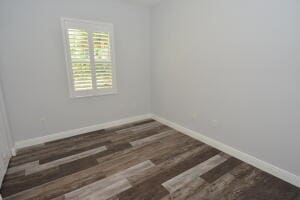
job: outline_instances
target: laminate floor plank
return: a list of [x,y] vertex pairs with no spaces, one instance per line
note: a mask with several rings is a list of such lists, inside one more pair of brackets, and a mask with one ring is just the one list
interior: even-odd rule
[[131,127],[129,128],[116,131],[106,137],[106,139],[111,141],[116,144],[120,142],[129,142],[136,139],[133,138],[137,137],[138,139],[140,138],[147,137],[148,134],[151,135],[157,134],[165,130],[171,130],[171,129],[163,125],[156,122],[150,122],[150,123],[139,125],[137,126],[139,127],[138,131],[134,131],[133,128],[135,127]]
[[21,170],[23,171],[19,171],[11,174],[6,174],[4,178],[4,181],[2,182],[7,182],[11,181],[20,177],[24,177],[25,175],[25,170]]
[[216,149],[196,140],[154,120],[149,119],[78,135],[22,149],[11,160],[0,191],[5,200],[300,200],[300,189],[252,166],[228,155]]
[[262,174],[261,171],[257,170],[253,168],[250,168],[250,170],[238,179],[236,177],[229,173],[225,174],[202,190],[195,197],[195,199],[199,197],[199,196],[208,199],[216,200],[229,198],[230,199],[239,199],[239,193],[246,190],[254,184],[255,184],[258,179],[260,179]]
[[158,122],[155,121],[151,122],[144,124],[139,125],[127,128],[115,131],[116,132],[120,134],[130,132],[139,132],[144,131],[157,127],[161,126],[163,125]]
[[23,148],[18,150],[18,156],[29,154],[33,152],[41,150],[45,145],[44,143],[40,144],[39,144],[28,147]]
[[127,142],[131,142],[148,137],[155,135],[168,130],[172,130],[169,127],[165,126],[161,126],[157,127],[149,128],[148,130],[137,132],[129,132],[120,134],[118,137],[111,138],[111,141],[114,143],[122,142],[126,141]]
[[107,165],[108,167],[115,164],[119,164],[120,165],[117,160],[119,159],[123,159],[127,157],[130,159],[131,157],[135,157],[137,156],[144,159],[149,159],[149,156],[153,157],[157,155],[157,156],[161,156],[163,151],[163,149],[167,149],[167,151],[172,151],[172,147],[174,148],[178,147],[177,145],[179,141],[183,139],[182,135],[180,134],[175,134],[167,138],[174,142],[172,142],[167,144],[163,142],[165,140],[163,139],[159,141],[155,141],[152,143],[142,146],[131,147],[124,150],[125,151],[120,151],[115,153],[106,155],[101,157],[97,159],[100,165]]
[[214,197],[220,194],[221,194],[224,189],[229,186],[230,183],[234,180],[234,176],[230,174],[226,174],[216,181],[215,183],[211,184],[206,183],[199,188],[198,187],[199,192],[194,193],[192,196],[187,198],[189,200],[200,200],[198,199],[205,200],[212,200],[216,198]]
[[[248,188],[243,190],[239,189],[236,191],[243,191],[238,193],[239,194],[235,196],[231,199],[250,199],[265,200],[269,199],[276,200],[281,200],[283,199],[288,200],[292,200],[294,199],[296,195],[297,189],[299,190],[299,188],[293,187],[289,184],[270,175],[265,173],[261,173],[260,178],[258,178],[250,184],[250,186],[246,187]],[[232,188],[231,190],[227,190],[225,194],[222,198],[222,200],[224,200],[232,197],[234,193]],[[234,188],[234,189],[239,186],[237,184],[236,187],[231,187]]]
[[[143,162],[119,172],[115,174],[97,182],[93,183],[82,188],[76,190],[69,193],[65,194],[65,198],[68,200],[70,199],[83,198],[93,194],[94,193],[90,191],[100,191],[104,190],[111,185],[115,183],[117,183],[121,181],[126,180],[132,176],[140,174],[142,174],[149,169],[155,166],[150,160]],[[131,188],[131,185],[128,181],[128,183]],[[116,195],[115,192],[113,196]]]
[[149,137],[138,140],[131,142],[129,143],[133,146],[140,146],[153,142],[153,141],[161,139],[173,134],[177,132],[173,130],[169,130],[155,135],[149,136]]
[[190,182],[195,178],[199,177],[212,169],[226,161],[228,159],[218,155],[215,156],[201,163],[196,166],[191,168],[188,170],[169,180],[162,184],[170,193],[172,193],[183,187]]
[[188,159],[184,160],[176,165],[163,171],[161,171],[155,176],[131,188],[124,192],[119,195],[118,196],[120,200],[130,200],[149,199],[153,200],[155,199],[159,199],[163,197],[169,193],[161,184],[187,170],[219,153],[219,151],[215,149],[212,148],[202,153],[195,155],[195,156]]
[[35,161],[31,162],[19,165],[14,167],[8,168],[7,173],[7,175],[18,173],[18,172],[33,168],[38,166],[39,164],[39,162],[38,161]]
[[[109,141],[101,141],[94,140],[86,142],[85,142],[74,145],[75,144],[69,145],[62,145],[45,149],[25,155],[13,157],[13,158],[10,163],[10,168],[21,165],[31,162],[38,161],[42,160],[41,164],[42,163],[53,161],[53,160],[61,158],[65,156],[70,156],[70,155],[79,153],[85,151],[89,149],[98,147],[106,145],[110,143]],[[45,159],[47,161],[42,161]]]
[[300,192],[299,190],[298,195],[296,195],[296,197],[292,200],[300,200]]
[[62,159],[54,160],[54,161],[42,164],[36,165],[30,168],[26,168],[25,171],[25,176],[42,171],[58,166],[71,162],[84,158],[88,157],[95,154],[102,152],[107,150],[108,149],[104,146],[101,147],[93,149],[83,152],[69,156],[61,158]]
[[77,160],[70,163],[68,163],[39,172],[15,179],[13,181],[5,182],[4,183],[2,188],[3,190],[3,194],[5,195],[9,195],[23,191],[31,188],[37,186],[44,184],[63,177],[67,176],[85,169],[87,169],[97,165],[97,161],[89,158],[82,158],[84,159]]
[[233,169],[233,168],[242,163],[243,162],[235,158],[232,157],[230,158],[222,164],[211,170],[201,176],[204,180],[210,183],[214,182],[216,180],[220,177]]
[[206,181],[200,177],[196,176],[190,181],[180,187],[180,188],[173,192],[167,197],[165,198],[168,200],[185,200],[194,195],[199,189],[200,188],[208,182],[204,182]]
[[[143,174],[143,176],[134,176],[128,179],[132,185],[138,185],[147,181],[154,177],[159,175],[162,172],[172,168],[176,166],[180,163],[193,157],[194,157],[199,154],[207,152],[210,148],[211,147],[205,146],[199,146],[201,147],[196,147],[196,148],[178,155],[175,157],[165,161],[157,165],[152,169],[146,173]],[[152,160],[151,158],[151,161],[155,164]]]
[[92,155],[88,157],[80,159],[67,163],[62,164],[57,167],[53,167],[46,170],[41,171],[31,175],[23,176],[12,179],[5,182],[3,188],[5,194],[10,194],[17,191],[22,191],[31,187],[45,183],[71,174],[79,171],[85,169],[98,165],[96,158],[116,152],[122,152],[124,149],[132,147],[128,143],[126,144],[121,144],[111,147],[106,151]]
[[135,122],[122,125],[109,128],[108,128],[104,130],[111,131],[116,131],[124,129],[135,126],[137,126],[149,123],[156,121],[152,119],[145,119],[147,120],[143,120]]
[[100,148],[104,147],[102,146],[107,146],[113,144],[109,141],[102,142],[98,142],[95,140],[92,141],[94,142],[88,142],[80,145],[80,146],[75,144],[74,146],[77,146],[77,148],[69,149],[65,151],[60,152],[58,151],[54,153],[49,156],[39,159],[39,163],[42,164],[44,164],[58,160],[63,159],[66,157],[69,157],[77,154],[81,154],[85,152],[87,152],[93,149]]
[[32,200],[37,199],[46,200],[60,196],[72,191],[90,184],[105,178],[105,176],[100,168],[94,165],[94,167],[79,171],[79,172],[68,175],[43,184],[40,184],[29,189],[25,190],[21,192],[19,192],[4,198],[10,200]]
[[127,179],[124,179],[120,181],[112,184],[108,187],[102,190],[98,191],[97,190],[92,192],[88,195],[82,198],[75,197],[77,198],[75,199],[82,200],[90,200],[94,199],[101,200],[105,200],[109,199],[109,198],[119,194],[120,193],[127,190],[127,189],[131,188],[131,186]]

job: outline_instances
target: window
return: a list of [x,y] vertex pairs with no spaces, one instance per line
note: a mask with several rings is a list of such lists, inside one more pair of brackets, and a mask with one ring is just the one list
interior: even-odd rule
[[113,35],[113,24],[67,19],[62,19],[63,36],[64,40],[65,50],[67,65],[67,70],[69,82],[69,86],[71,97],[80,97],[113,94],[117,92],[116,79],[116,73],[114,57],[115,57]]

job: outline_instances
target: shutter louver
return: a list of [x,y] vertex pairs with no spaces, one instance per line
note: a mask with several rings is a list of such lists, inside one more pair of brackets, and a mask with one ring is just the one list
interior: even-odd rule
[[68,29],[68,33],[70,49],[71,59],[72,64],[73,82],[74,90],[76,91],[80,91],[89,90],[93,89],[92,77],[92,73],[89,54],[89,49],[88,34],[86,31],[78,29]]
[[97,89],[107,89],[112,88],[113,84],[112,62],[111,56],[110,41],[109,33],[105,32],[97,32],[93,33],[94,56],[96,73],[96,85]]

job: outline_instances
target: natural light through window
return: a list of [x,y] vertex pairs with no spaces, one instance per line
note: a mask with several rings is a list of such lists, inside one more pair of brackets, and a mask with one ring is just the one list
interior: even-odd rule
[[72,97],[78,97],[91,96],[116,93],[115,67],[113,47],[113,24],[92,22],[79,20],[62,19],[63,27],[66,57],[67,63],[67,70],[69,77],[70,92]]

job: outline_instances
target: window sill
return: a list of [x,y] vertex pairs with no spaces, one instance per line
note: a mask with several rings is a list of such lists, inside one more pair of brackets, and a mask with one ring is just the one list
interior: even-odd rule
[[93,97],[106,96],[113,95],[117,95],[118,93],[118,91],[116,90],[112,91],[104,92],[101,92],[93,94],[81,94],[83,95],[77,94],[71,94],[70,97],[72,99],[84,98]]

